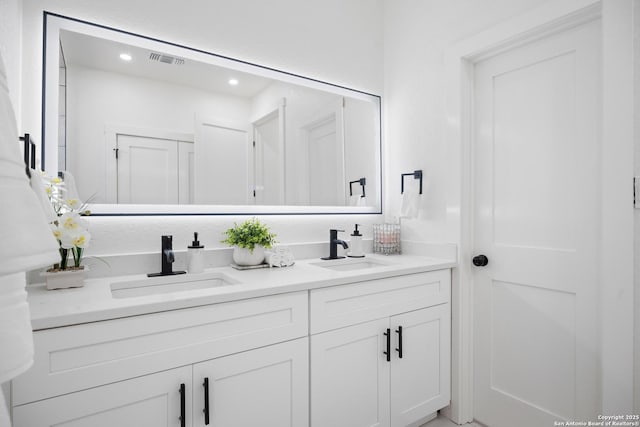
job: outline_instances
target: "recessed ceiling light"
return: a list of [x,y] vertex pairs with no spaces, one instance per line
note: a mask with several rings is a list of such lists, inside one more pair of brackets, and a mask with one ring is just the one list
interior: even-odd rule
[[132,56],[129,54],[125,53],[121,53],[119,58],[125,61],[130,61],[132,60]]
[[237,79],[233,78],[228,81],[229,84],[234,86],[237,85],[238,85],[239,81]]

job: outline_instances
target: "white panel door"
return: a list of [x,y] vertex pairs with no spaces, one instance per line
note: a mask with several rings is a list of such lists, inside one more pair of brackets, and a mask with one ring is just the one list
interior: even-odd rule
[[344,152],[342,142],[342,130],[337,119],[333,113],[330,117],[307,128],[309,200],[309,205],[345,205],[344,159]]
[[202,204],[231,204],[244,205],[253,200],[253,189],[250,183],[253,175],[249,136],[246,127],[224,125],[211,121],[205,121],[196,119],[195,144],[194,150],[195,158],[195,187],[194,191],[195,203]]
[[254,126],[254,137],[255,145],[254,156],[255,174],[256,204],[267,205],[277,205],[284,204],[284,196],[285,192],[284,183],[284,147],[280,130],[281,128],[281,120],[278,110],[257,122]]
[[394,338],[393,354],[391,366],[391,427],[404,427],[421,420],[449,404],[450,398],[450,313],[448,304],[442,304],[437,306],[414,311],[391,317],[390,325]]
[[176,140],[170,140],[157,138],[117,134],[117,203],[148,204],[178,204],[178,159],[177,144]]
[[474,267],[474,418],[491,427],[552,425],[555,420],[594,420],[598,413],[598,334],[597,297],[600,181],[599,153],[600,21],[593,21],[509,50],[477,63],[475,68],[474,223],[474,255],[485,254],[489,260],[487,267]]
[[238,427],[257,426],[302,427],[308,426],[309,381],[308,372],[308,337],[286,342],[224,357],[197,364],[193,366],[194,381],[193,404],[194,426],[204,426],[206,422],[205,417],[205,377],[208,381],[209,425],[213,427]]
[[182,141],[178,141],[178,184],[179,204],[190,204],[194,203],[194,171],[195,167],[194,162],[194,146],[193,142]]
[[383,353],[386,349],[386,338],[383,334],[389,326],[389,318],[382,319],[311,336],[311,427],[389,427],[389,386],[390,364]]
[[[180,427],[181,406],[180,385],[185,384],[185,404],[191,401],[191,367],[188,366],[111,384],[15,407],[13,411],[13,427],[172,427]],[[185,406],[185,427],[192,426],[190,406]]]

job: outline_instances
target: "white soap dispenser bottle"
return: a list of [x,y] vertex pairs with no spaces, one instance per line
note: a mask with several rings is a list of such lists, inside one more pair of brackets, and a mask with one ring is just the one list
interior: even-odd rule
[[204,246],[199,243],[198,237],[198,233],[194,231],[194,238],[192,244],[188,248],[188,273],[193,274],[198,274],[202,273],[204,269],[203,254]]
[[355,224],[355,228],[353,232],[350,236],[350,240],[349,245],[350,250],[347,256],[352,257],[360,258],[365,256],[364,253],[363,248],[362,235],[358,229],[359,224]]

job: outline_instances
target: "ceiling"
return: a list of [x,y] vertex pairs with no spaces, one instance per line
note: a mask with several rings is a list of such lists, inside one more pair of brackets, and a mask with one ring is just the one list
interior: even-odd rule
[[[137,77],[141,77],[216,93],[246,98],[252,98],[274,81],[270,79],[263,77],[188,59],[178,58],[171,55],[165,55],[160,51],[154,51],[109,40],[63,30],[60,34],[61,47],[67,67],[80,66],[123,74]],[[150,59],[153,53],[156,58],[163,56],[173,58],[172,63],[166,63],[156,59]],[[119,58],[122,53],[130,54],[132,58],[129,62]],[[231,78],[238,80],[238,84],[233,86],[228,83]]]

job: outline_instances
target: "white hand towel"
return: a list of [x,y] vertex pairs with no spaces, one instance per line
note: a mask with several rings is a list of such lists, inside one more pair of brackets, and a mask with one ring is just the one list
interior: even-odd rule
[[[15,118],[8,92],[3,62],[0,57],[0,200],[5,204],[0,212],[0,275],[22,272],[56,262],[59,256],[58,244],[53,235],[35,193],[30,189],[29,182],[25,172],[25,166],[20,154]],[[0,300],[4,297],[0,289]]]
[[25,171],[25,165],[21,159],[15,118],[8,92],[4,65],[0,55],[0,200],[5,204],[0,211],[0,377],[0,384],[8,381],[26,370],[33,362],[33,345],[30,318],[25,289],[26,283],[24,271],[52,264],[59,259],[58,244],[51,231],[36,195],[31,189]]
[[270,252],[266,254],[265,259],[266,257],[266,262],[272,267],[280,267],[282,262],[281,254],[273,252]]
[[0,276],[0,384],[8,381],[26,371],[31,365],[33,361],[33,343],[29,309],[25,287],[25,272],[8,275]]
[[358,206],[359,200],[362,197],[359,195],[351,195],[348,200],[349,206]]
[[419,184],[416,180],[416,182],[409,182],[405,183],[404,192],[402,195],[402,201],[400,217],[409,218],[414,218],[418,216],[419,211],[420,199],[419,188]]
[[366,206],[366,197],[359,196],[357,202],[357,206]]
[[66,192],[65,197],[67,199],[74,199],[79,201],[80,199],[77,189],[75,179],[71,173],[67,171],[63,171],[63,179],[65,191]]
[[293,254],[290,252],[286,252],[282,257],[281,265],[285,267],[291,266],[294,265],[295,261]]

